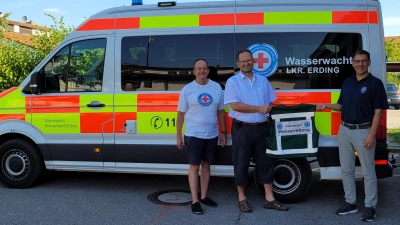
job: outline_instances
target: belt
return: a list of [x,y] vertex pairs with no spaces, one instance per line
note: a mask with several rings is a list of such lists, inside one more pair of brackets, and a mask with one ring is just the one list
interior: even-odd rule
[[234,119],[235,122],[240,123],[246,125],[256,126],[266,124],[264,123],[269,123],[269,121],[268,120],[264,122],[256,123],[249,123],[241,121]]
[[342,123],[341,124],[346,127],[352,130],[355,129],[367,129],[371,127],[371,122],[364,123],[360,124],[352,124],[346,123],[342,121]]

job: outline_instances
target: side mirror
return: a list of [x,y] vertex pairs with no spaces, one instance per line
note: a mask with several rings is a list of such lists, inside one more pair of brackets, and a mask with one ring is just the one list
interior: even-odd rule
[[39,76],[38,72],[34,72],[31,76],[30,83],[30,87],[32,95],[33,94],[40,95],[41,93],[41,83],[42,85],[40,74]]

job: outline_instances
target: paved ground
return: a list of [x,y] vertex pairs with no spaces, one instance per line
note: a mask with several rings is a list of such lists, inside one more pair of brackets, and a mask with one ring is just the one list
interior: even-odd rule
[[390,109],[388,110],[387,111],[387,127],[390,128],[400,128],[400,110],[396,110]]
[[[387,109],[387,128],[389,129],[396,128],[400,128],[400,110],[389,109],[388,111]],[[400,143],[393,142],[389,136],[388,137],[388,143],[389,147],[395,147],[400,148]]]

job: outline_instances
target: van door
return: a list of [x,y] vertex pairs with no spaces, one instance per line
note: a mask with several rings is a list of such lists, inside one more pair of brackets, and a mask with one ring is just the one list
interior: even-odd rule
[[42,132],[47,141],[52,157],[52,162],[46,162],[48,167],[68,169],[103,169],[103,145],[106,134],[113,136],[113,96],[112,89],[107,86],[113,78],[113,72],[109,73],[104,63],[107,56],[106,46],[109,41],[105,38],[94,39],[77,41],[64,46],[43,66],[39,73],[42,79],[42,95],[32,96],[32,125]]
[[[184,86],[196,79],[192,72],[194,60],[204,58],[215,73],[212,79],[224,81],[233,74],[234,57],[233,42],[234,7],[221,8],[216,2],[216,7],[198,7],[191,9],[172,8],[168,11],[164,10],[155,16],[145,16],[140,18],[141,26],[151,26],[152,29],[139,29],[132,31],[122,30],[116,32],[116,49],[121,50],[115,54],[116,61],[115,122],[115,149],[116,169],[122,171],[179,174],[186,174],[188,166],[187,150],[180,151],[176,146],[176,118],[179,93]],[[231,164],[231,152],[225,149],[217,151],[215,163],[225,165]],[[184,26],[194,26],[189,28],[181,28],[185,17],[193,19],[185,21]],[[198,14],[206,11],[207,15]],[[226,23],[233,26],[222,26]],[[167,12],[169,15],[160,15]]]

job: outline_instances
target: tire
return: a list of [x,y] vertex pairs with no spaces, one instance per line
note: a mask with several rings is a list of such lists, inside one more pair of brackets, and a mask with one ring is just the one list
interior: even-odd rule
[[[310,165],[306,158],[297,158],[293,159],[276,159],[274,162],[274,180],[273,187],[274,197],[278,200],[282,202],[289,203],[293,203],[297,202],[301,200],[306,196],[310,189],[312,184],[312,173]],[[264,195],[265,193],[264,186],[258,182],[258,177],[257,170],[254,171],[254,177],[257,189]]]
[[394,105],[395,110],[396,109],[400,109],[400,105]]
[[4,185],[11,188],[27,188],[31,186],[40,179],[44,171],[44,165],[42,157],[39,153],[39,151],[35,145],[29,141],[24,139],[14,139],[8,141],[4,143],[0,146],[0,182]]

